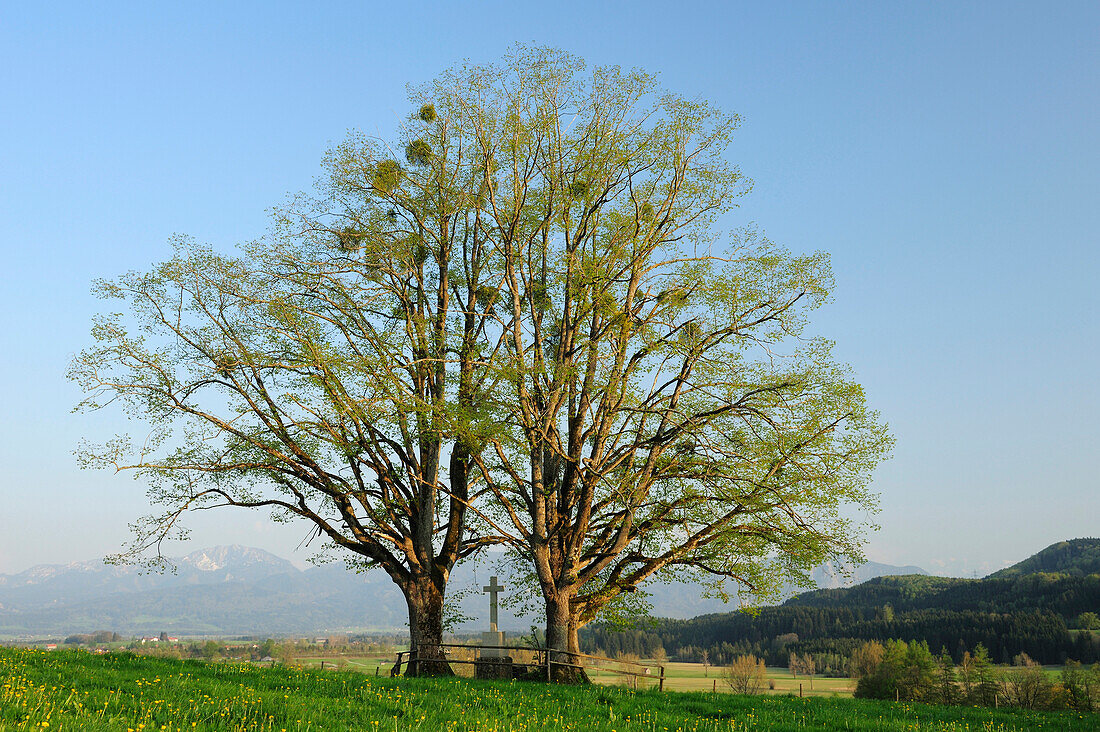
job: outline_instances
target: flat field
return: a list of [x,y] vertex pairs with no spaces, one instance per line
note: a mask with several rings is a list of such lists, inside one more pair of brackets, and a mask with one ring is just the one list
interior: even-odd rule
[[[851,697],[854,690],[854,682],[848,678],[830,678],[815,676],[812,680],[802,675],[795,677],[786,669],[768,667],[767,678],[762,693],[769,694],[835,697]],[[665,690],[682,691],[703,691],[723,693],[730,692],[723,667],[711,665],[706,667],[699,663],[664,662],[665,674]],[[604,669],[593,669],[589,671],[592,681],[599,684],[632,686],[632,680],[628,677]],[[655,685],[656,662],[646,662],[647,666],[652,663],[650,677],[639,680],[642,686],[649,687]]]
[[307,655],[295,657],[293,663],[308,669],[321,669],[323,663],[325,669],[349,670],[356,671],[373,675],[388,676],[395,660],[394,654],[344,655]]
[[[720,666],[705,667],[700,663],[663,662],[644,660],[640,662],[651,669],[648,676],[640,676],[637,681],[639,690],[658,686],[658,666],[663,665],[665,669],[665,691],[702,691],[727,693],[731,691],[725,680],[725,669]],[[828,678],[818,675],[811,680],[804,675],[794,676],[785,668],[769,667],[763,693],[769,694],[835,697],[851,697],[854,690],[854,682],[848,678]],[[294,662],[305,668],[320,669],[322,661],[327,669],[352,670],[387,677],[395,659],[393,654],[376,654],[303,655],[295,657]],[[634,687],[635,681],[631,676],[620,672],[626,670],[641,672],[640,668],[627,663],[611,662],[602,665],[590,664],[588,672],[592,681],[599,685]],[[474,674],[471,666],[456,663],[454,667],[458,675],[469,677]],[[473,658],[472,654],[451,653],[452,657],[468,660]],[[534,662],[533,658],[519,659],[525,662]]]
[[1038,729],[1077,731],[1100,729],[1100,716],[933,706],[845,699],[644,691],[603,686],[565,687],[529,682],[481,682],[465,679],[391,679],[367,674],[239,664],[211,664],[118,654],[97,655],[71,651],[49,652],[0,648],[0,730],[385,730],[444,730],[448,732],[524,732],[571,730],[601,732],[651,731],[699,732],[745,730],[858,730],[962,732],[969,729],[1002,732]]

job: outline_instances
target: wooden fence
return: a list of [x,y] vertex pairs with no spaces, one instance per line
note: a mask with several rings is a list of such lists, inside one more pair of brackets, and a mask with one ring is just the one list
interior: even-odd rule
[[[663,692],[665,679],[665,667],[587,654],[564,651],[550,651],[542,647],[512,646],[486,646],[455,644],[439,644],[447,663],[453,665],[468,665],[475,668],[481,664],[496,663],[499,656],[508,655],[515,665],[544,670],[548,682],[552,677],[552,667],[565,667],[595,672],[597,676],[605,674],[621,677],[634,689],[655,686]],[[392,675],[400,675],[402,668],[421,660],[416,647],[397,653]],[[496,652],[490,656],[483,656],[481,652],[488,649]],[[424,660],[438,661],[438,654]],[[560,656],[569,656],[569,661],[561,661]]]

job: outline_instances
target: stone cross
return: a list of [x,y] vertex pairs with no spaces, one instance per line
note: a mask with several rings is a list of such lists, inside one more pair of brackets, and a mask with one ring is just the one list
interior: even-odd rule
[[498,615],[498,605],[497,594],[505,588],[501,585],[497,584],[497,576],[491,576],[489,585],[483,587],[483,593],[490,593],[490,631],[497,631]]

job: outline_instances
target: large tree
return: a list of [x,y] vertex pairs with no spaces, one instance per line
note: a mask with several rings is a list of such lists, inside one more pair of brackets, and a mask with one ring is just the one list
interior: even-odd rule
[[[807,313],[826,299],[832,282],[825,255],[794,256],[748,230],[721,238],[713,230],[750,186],[724,157],[738,118],[662,90],[651,75],[609,67],[586,74],[580,60],[552,49],[519,47],[498,65],[454,68],[412,93],[416,113],[390,145],[355,134],[330,153],[318,193],[293,200],[279,212],[273,234],[229,258],[188,246],[163,267],[99,286],[105,296],[127,300],[130,315],[103,317],[93,330],[98,344],[75,359],[72,373],[89,391],[89,407],[119,398],[154,428],[134,459],[120,440],[84,451],[89,462],[135,469],[152,480],[154,499],[166,509],[139,528],[138,547],[158,542],[186,509],[227,505],[272,508],[277,519],[304,518],[333,544],[382,567],[406,593],[414,644],[438,649],[446,581],[454,563],[489,543],[505,543],[530,570],[546,609],[547,639],[567,679],[579,629],[656,575],[688,571],[728,579],[761,594],[829,557],[859,556],[860,524],[847,517],[873,507],[868,474],[891,440],[846,370],[832,361],[827,342],[804,336]],[[444,670],[440,653],[427,670]]]
[[478,150],[486,176],[483,230],[499,280],[491,296],[501,355],[492,366],[506,390],[498,394],[502,428],[474,458],[494,498],[487,519],[531,569],[545,602],[548,645],[559,652],[562,679],[576,676],[565,665],[579,649],[576,631],[655,575],[687,571],[736,580],[742,588],[764,595],[827,558],[859,557],[860,526],[843,512],[872,510],[875,500],[866,487],[870,470],[889,448],[890,438],[845,369],[831,361],[828,342],[805,336],[806,314],[827,299],[832,280],[825,254],[794,256],[748,230],[720,238],[713,229],[750,186],[724,154],[739,120],[704,103],[668,93],[645,73],[603,67],[587,75],[580,60],[552,49],[520,48],[498,65],[452,71],[419,92],[442,107]]
[[449,673],[442,654],[443,607],[448,577],[456,561],[501,538],[468,531],[467,511],[478,502],[470,467],[493,430],[488,378],[493,355],[486,347],[485,235],[479,222],[484,162],[450,123],[427,104],[411,117],[391,145],[355,134],[329,152],[316,194],[298,196],[277,212],[271,234],[228,257],[181,239],[174,258],[146,273],[136,272],[95,286],[102,297],[123,302],[125,312],[99,317],[92,330],[96,344],[75,357],[70,374],[89,393],[82,406],[93,409],[119,402],[150,431],[136,446],[125,436],[80,448],[86,464],[135,471],[151,484],[151,500],[163,510],[138,523],[131,555],[156,547],[178,527],[185,511],[221,507],[271,509],[273,521],[303,520],[354,564],[381,567],[405,593],[417,673]]

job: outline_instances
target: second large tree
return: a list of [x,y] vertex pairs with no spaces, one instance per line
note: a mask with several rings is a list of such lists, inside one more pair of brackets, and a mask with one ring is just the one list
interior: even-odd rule
[[501,429],[473,456],[494,499],[481,518],[509,540],[544,596],[548,644],[557,654],[559,679],[577,678],[578,630],[655,575],[682,572],[735,580],[738,588],[763,596],[828,558],[859,557],[860,524],[847,517],[874,508],[867,486],[870,470],[889,450],[890,438],[845,370],[830,359],[828,342],[804,337],[806,314],[827,298],[832,279],[825,255],[794,256],[747,230],[720,238],[713,228],[750,186],[723,157],[739,120],[704,103],[665,92],[645,73],[606,67],[587,74],[581,61],[552,49],[519,49],[499,65],[448,74],[421,93],[443,107],[484,159],[484,230],[494,273],[486,298],[492,316]]

